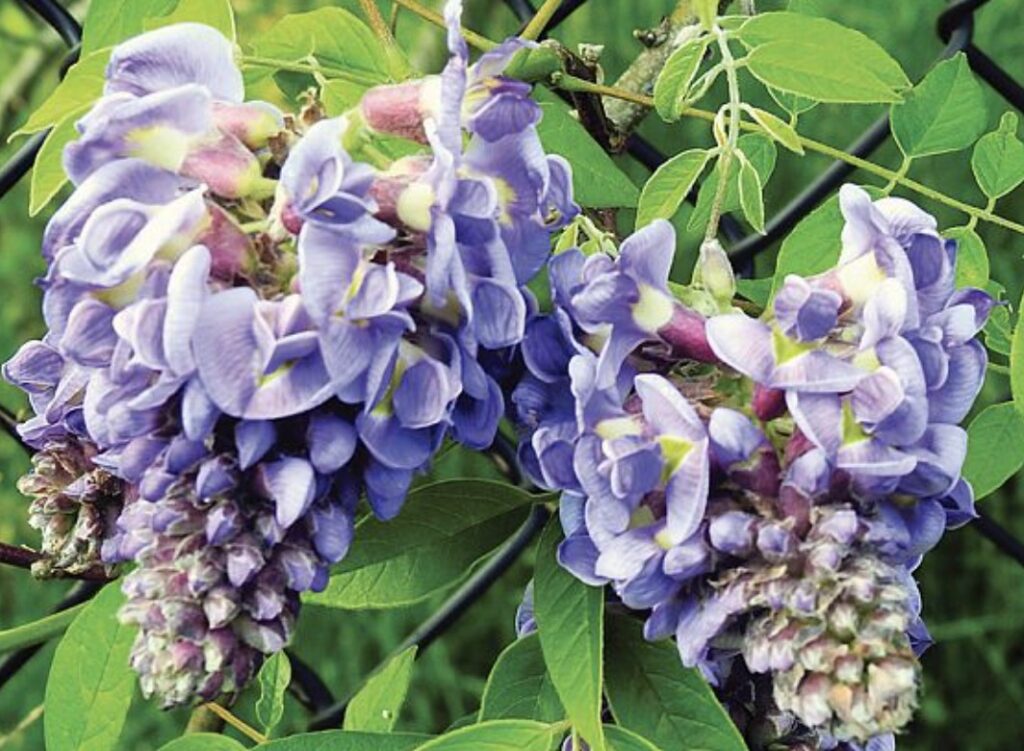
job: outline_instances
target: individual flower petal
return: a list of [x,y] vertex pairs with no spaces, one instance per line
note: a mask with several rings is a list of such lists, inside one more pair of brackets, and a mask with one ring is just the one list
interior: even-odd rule
[[106,71],[105,93],[124,92],[139,96],[161,91],[188,83],[200,84],[208,89],[215,98],[228,102],[241,102],[244,97],[244,87],[241,74],[234,62],[234,47],[219,31],[207,25],[196,23],[178,23],[150,31],[121,43],[113,49]]
[[277,522],[287,529],[302,517],[313,502],[316,486],[314,469],[308,461],[294,457],[289,457],[259,465],[259,481],[266,496],[275,503]]

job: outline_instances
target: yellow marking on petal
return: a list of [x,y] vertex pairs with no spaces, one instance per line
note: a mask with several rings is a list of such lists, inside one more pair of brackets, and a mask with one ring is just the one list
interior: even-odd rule
[[432,225],[430,210],[434,203],[436,197],[433,188],[425,182],[414,182],[401,192],[397,201],[397,213],[399,218],[405,225],[414,230],[424,232],[428,232]]
[[365,259],[361,259],[354,271],[352,279],[349,286],[345,292],[344,299],[346,303],[352,300],[358,293],[369,269]]
[[154,255],[155,259],[175,262],[188,250],[195,245],[195,239],[213,225],[212,215],[207,211],[196,224],[177,233],[161,246]]
[[816,348],[813,343],[803,343],[789,337],[776,327],[772,327],[772,339],[773,353],[777,364],[781,365]]
[[172,171],[177,171],[185,159],[191,142],[190,136],[176,129],[158,125],[135,129],[127,138],[129,155],[136,157],[156,166]]
[[653,287],[643,284],[639,284],[639,300],[632,307],[633,320],[643,331],[655,332],[668,324],[672,317],[674,306],[672,298]]
[[272,372],[262,375],[257,381],[257,385],[262,388],[267,385],[288,373],[294,366],[296,362],[295,360],[288,360],[282,364]]
[[631,515],[629,523],[629,529],[643,528],[655,522],[655,518],[653,512],[647,505],[640,505]]
[[662,530],[655,535],[654,540],[663,550],[670,550],[675,544],[669,535],[668,528]]
[[513,222],[508,207],[517,200],[518,196],[513,187],[505,180],[492,175],[487,177],[489,177],[496,190],[498,200],[499,214],[498,218],[499,222],[507,226]]
[[677,436],[667,435],[661,435],[656,439],[661,449],[664,462],[661,480],[664,484],[677,472],[682,463],[694,447],[693,443]]
[[115,309],[121,310],[137,300],[139,291],[145,282],[146,272],[143,270],[133,275],[119,285],[93,293],[95,298]]
[[842,435],[843,445],[849,445],[870,439],[869,434],[865,432],[854,416],[851,404],[848,400],[844,400],[842,408]]
[[845,294],[854,304],[858,306],[864,303],[888,277],[885,272],[878,264],[874,254],[869,252],[850,262],[841,266],[837,270],[837,275],[841,286]]
[[628,416],[606,419],[601,421],[596,425],[595,430],[596,434],[602,439],[607,440],[628,436],[635,436],[640,435],[642,431],[636,418]]
[[381,417],[390,417],[393,413],[393,397],[395,392],[400,384],[403,375],[408,366],[422,358],[424,353],[417,347],[401,339],[399,346],[400,355],[396,361],[392,375],[386,391],[379,402],[371,411],[374,416]]
[[868,371],[872,372],[883,366],[878,357],[876,349],[872,347],[866,350],[857,352],[852,361],[854,365]]

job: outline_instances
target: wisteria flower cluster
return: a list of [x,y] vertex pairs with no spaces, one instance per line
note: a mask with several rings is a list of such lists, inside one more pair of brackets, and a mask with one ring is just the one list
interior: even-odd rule
[[[520,343],[534,303],[524,286],[545,262],[553,233],[574,217],[570,169],[562,158],[544,154],[535,127],[541,115],[528,86],[500,76],[520,42],[508,42],[471,65],[459,29],[460,2],[446,6],[451,57],[441,76],[371,89],[348,115],[322,120],[313,106],[297,117],[246,99],[232,43],[208,26],[181,23],[145,33],[114,48],[106,72],[104,95],[77,123],[79,135],[63,156],[76,191],[51,219],[43,240],[45,338],[26,344],[5,366],[5,377],[29,393],[34,414],[19,430],[38,452],[33,472],[23,482],[45,542],[43,573],[68,573],[131,561],[121,619],[140,628],[131,658],[146,693],[169,706],[236,691],[248,682],[266,655],[282,650],[293,633],[301,593],[326,586],[329,567],[347,555],[359,498],[385,521],[399,513],[411,482],[448,438],[475,449],[490,446],[505,405],[488,354]],[[423,146],[415,155],[373,167],[352,154],[382,136],[401,136]]]
[[[668,276],[676,242],[672,225],[658,219],[625,240],[614,255],[567,250],[550,259],[553,310],[530,319],[521,350],[526,373],[510,397],[522,431],[521,461],[538,485],[561,491],[561,564],[588,584],[610,585],[622,606],[646,613],[645,635],[652,640],[674,635],[683,664],[703,670],[749,738],[796,748],[887,747],[916,707],[920,652],[929,642],[912,573],[947,528],[963,524],[974,516],[972,489],[961,476],[967,437],[960,425],[982,386],[987,355],[975,338],[995,303],[985,291],[954,286],[955,244],[939,236],[934,219],[902,198],[871,199],[862,189],[847,184],[839,194],[845,223],[842,253],[834,269],[810,278],[787,276],[764,315],[756,319],[697,290],[684,306],[668,289]],[[532,628],[528,605],[519,618],[524,631]],[[705,249],[712,269],[715,247]]]

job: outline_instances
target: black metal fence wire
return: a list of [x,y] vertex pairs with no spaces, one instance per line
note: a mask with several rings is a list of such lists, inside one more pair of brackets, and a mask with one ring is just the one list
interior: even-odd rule
[[[400,645],[399,651],[415,645],[425,649],[459,619],[519,557],[544,525],[549,513],[538,505],[521,528],[431,616]],[[838,160],[768,221],[765,234],[744,235],[736,220],[723,221],[723,233],[730,244],[729,252],[738,267],[746,266],[759,254],[769,249],[845,180],[856,168]],[[937,32],[946,45],[939,60],[963,51],[975,73],[1017,109],[1024,112],[1024,88],[973,42],[974,14],[991,0],[953,0],[938,19]],[[339,727],[348,701],[335,701],[329,689],[311,667],[292,656],[296,663],[293,691],[314,714],[309,729]],[[57,0],[20,0],[59,34],[70,50],[61,68],[61,76],[76,58],[81,40],[81,26]],[[0,169],[0,200],[30,169],[47,134],[34,134]],[[1024,543],[979,509],[979,518],[970,526],[991,541],[999,550],[1024,566]],[[890,136],[888,118],[880,118],[846,149],[849,153],[866,158],[881,146]],[[667,158],[651,144],[635,133],[627,142],[627,152],[652,171]],[[11,653],[0,664],[0,689],[40,648],[32,647]],[[95,584],[81,583],[72,588],[56,609],[67,608],[92,596],[98,590]],[[544,36],[585,4],[588,0],[565,0],[544,29]],[[523,24],[535,13],[531,0],[503,0]],[[16,439],[13,416],[0,409],[0,427]],[[496,452],[509,454],[508,444],[497,444]]]

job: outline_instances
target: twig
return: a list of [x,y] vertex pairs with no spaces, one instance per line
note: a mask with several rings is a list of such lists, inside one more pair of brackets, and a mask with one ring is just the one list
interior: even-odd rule
[[[394,3],[430,22],[442,28],[446,27],[443,17],[437,13],[425,7],[415,0],[393,0]],[[461,31],[468,44],[482,51],[486,51],[495,48],[498,44],[462,26]]]
[[207,705],[200,705],[193,710],[190,716],[184,732],[185,735],[205,732],[220,733],[223,729],[225,722],[221,717],[209,709]]
[[520,35],[521,38],[527,40],[534,40],[538,39],[561,4],[563,0],[545,0],[545,1],[529,22]]
[[360,5],[371,26],[375,33],[386,46],[391,47],[395,45],[395,40],[387,23],[383,17],[377,5],[375,0],[360,0]]
[[[695,28],[697,19],[692,0],[679,0],[671,14],[656,28],[649,31],[651,39],[614,83],[616,88],[638,93],[650,92],[656,79],[672,54],[692,37],[690,30]],[[621,138],[625,138],[651,110],[650,105],[642,101],[608,97],[604,99],[605,110],[609,120]]]
[[219,717],[240,732],[259,745],[267,742],[268,738],[256,730],[225,708],[213,702],[201,705]]
[[15,740],[23,733],[43,716],[44,708],[44,704],[39,704],[26,715],[11,732],[0,737],[0,749],[4,748],[9,743]]
[[[0,563],[24,569],[30,569],[34,563],[46,557],[42,554],[26,547],[12,545],[0,542]],[[111,580],[102,566],[96,566],[78,574],[67,574],[56,578],[78,579],[88,581],[107,581]]]

